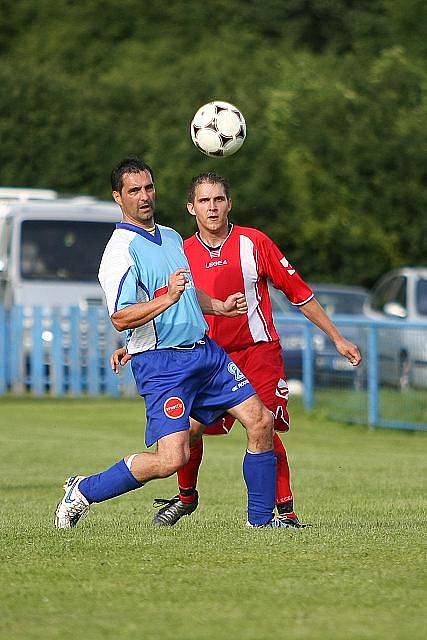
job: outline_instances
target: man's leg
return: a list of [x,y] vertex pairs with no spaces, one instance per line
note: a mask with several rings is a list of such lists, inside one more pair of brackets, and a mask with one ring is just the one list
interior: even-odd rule
[[286,451],[283,442],[276,431],[274,434],[274,450],[277,460],[277,472],[276,495],[276,506],[282,505],[292,501],[293,497],[290,482],[290,471]]
[[273,448],[273,416],[260,401],[258,396],[254,395],[238,405],[228,410],[230,414],[241,422],[246,429],[248,443],[243,465],[243,471],[248,493],[248,522],[250,526],[259,527],[272,525],[273,517],[273,510],[275,505],[276,487],[276,459]]
[[179,492],[176,496],[169,499],[158,498],[154,501],[153,506],[162,507],[153,517],[153,524],[160,526],[174,526],[183,516],[192,514],[198,507],[198,497],[197,486],[198,474],[203,455],[203,431],[205,427],[202,423],[190,418],[190,456],[188,462],[177,471]]
[[280,518],[290,527],[299,528],[303,526],[294,511],[293,502],[293,497],[290,480],[290,470],[286,450],[279,433],[288,431],[290,422],[287,407],[289,390],[286,382],[281,345],[277,342],[270,343],[259,343],[243,351],[231,354],[232,358],[247,376],[263,403],[274,414],[274,427],[276,432],[274,438],[274,449],[277,461],[276,508]]
[[165,436],[158,441],[157,451],[153,453],[141,453],[128,456],[103,472],[86,477],[76,476],[69,479],[64,487],[65,496],[56,509],[55,524],[57,528],[70,528],[76,526],[79,520],[87,514],[91,503],[101,502],[139,488],[152,479],[168,477],[174,473],[189,460],[189,438],[188,431],[180,431]]
[[177,474],[178,478],[179,493],[179,497],[182,502],[188,504],[196,501],[198,474],[203,455],[203,433],[205,426],[199,422],[191,418],[190,421],[190,457],[188,463],[178,470]]

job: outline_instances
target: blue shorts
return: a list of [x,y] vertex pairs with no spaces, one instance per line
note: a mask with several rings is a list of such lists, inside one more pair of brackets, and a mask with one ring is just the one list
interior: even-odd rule
[[189,416],[207,425],[215,423],[227,410],[239,404],[256,393],[246,377],[230,359],[222,348],[207,336],[192,348],[164,349],[143,352],[132,356],[132,369],[139,394],[145,399],[147,419],[145,442],[148,447],[163,437],[172,433],[189,429]]

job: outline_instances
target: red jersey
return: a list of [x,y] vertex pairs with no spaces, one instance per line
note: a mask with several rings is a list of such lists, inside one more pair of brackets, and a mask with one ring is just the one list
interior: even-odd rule
[[270,238],[257,229],[232,225],[229,234],[220,246],[214,249],[207,247],[197,234],[184,241],[184,248],[196,287],[202,290],[212,297],[224,300],[230,295],[239,291],[245,294],[248,306],[248,314],[232,318],[210,315],[204,316],[209,325],[209,335],[228,352],[240,350],[259,342],[268,342],[280,340],[273,322],[271,299],[268,290],[268,280],[286,295],[293,305],[302,305],[313,297],[312,291],[286,259],[284,255]]

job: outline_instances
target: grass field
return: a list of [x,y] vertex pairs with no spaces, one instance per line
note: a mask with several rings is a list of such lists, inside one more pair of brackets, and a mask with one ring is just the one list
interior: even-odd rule
[[229,437],[206,438],[205,457],[200,481],[201,505],[197,512],[171,529],[153,529],[151,500],[175,494],[175,479],[155,482],[142,489],[93,508],[88,518],[72,531],[57,531],[52,527],[55,504],[62,496],[61,485],[67,474],[98,472],[125,454],[141,448],[144,410],[141,400],[23,400],[0,398],[1,522],[0,637],[6,639],[100,638],[187,640],[261,640],[269,638],[310,639],[420,639],[425,637],[425,501],[426,434],[378,430],[336,424],[304,414],[298,404],[292,407],[293,429],[286,437],[289,457],[294,471],[294,491],[300,516],[314,525],[303,531],[245,529],[245,493],[241,470],[244,442],[242,429],[237,426]]
[[[379,420],[405,422],[409,424],[427,424],[427,394],[425,390],[409,389],[402,391],[381,386],[379,390]],[[328,389],[316,388],[315,396],[316,400],[316,406],[320,406],[325,416],[329,415],[337,419],[367,423],[368,419],[368,391],[356,391],[351,389],[339,388]]]

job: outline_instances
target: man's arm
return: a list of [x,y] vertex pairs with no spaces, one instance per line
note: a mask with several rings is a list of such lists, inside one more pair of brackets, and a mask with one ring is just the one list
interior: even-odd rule
[[353,366],[358,366],[362,359],[361,355],[357,346],[345,339],[326,313],[321,305],[314,298],[299,307],[304,316],[315,324],[330,337],[339,353],[348,359]]
[[127,306],[111,315],[111,320],[115,328],[119,331],[136,328],[148,323],[178,301],[184,291],[187,280],[185,273],[188,273],[188,269],[179,269],[169,276],[168,288],[166,293],[150,301],[132,304]]
[[213,298],[200,289],[196,289],[198,300],[203,313],[207,315],[218,315],[230,317],[247,314],[248,308],[245,296],[239,292],[231,295],[224,301]]

